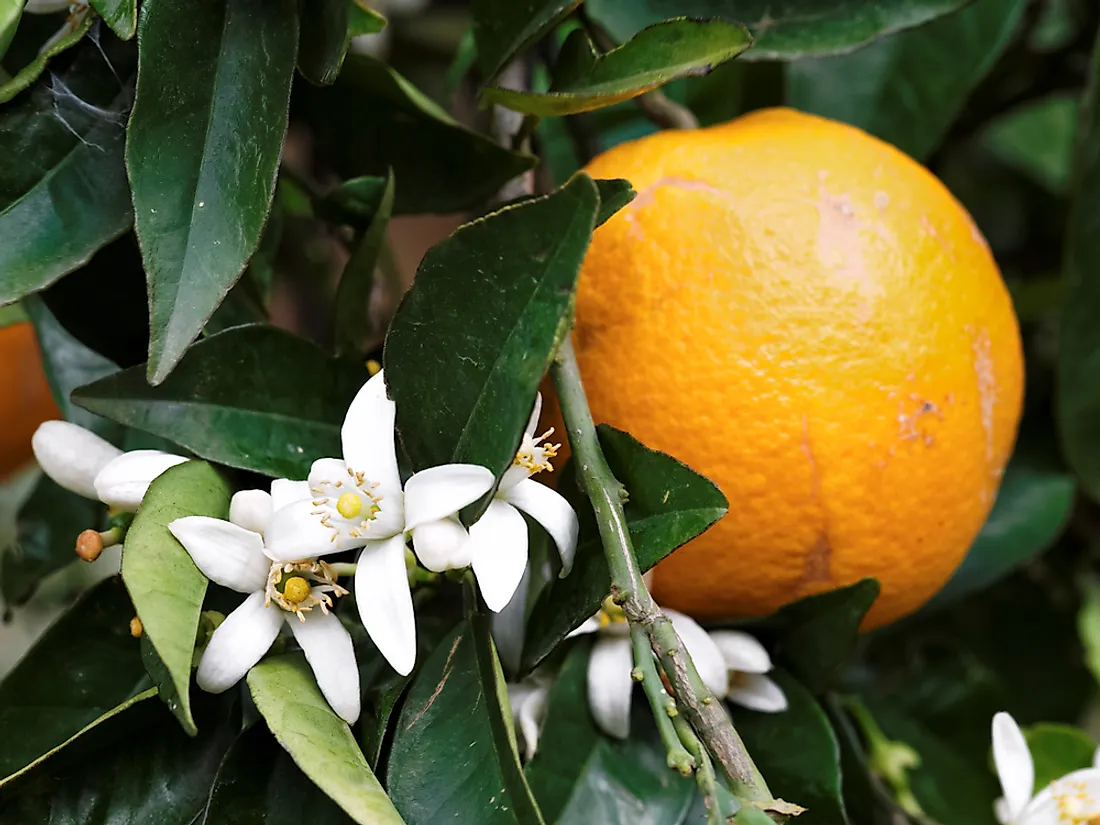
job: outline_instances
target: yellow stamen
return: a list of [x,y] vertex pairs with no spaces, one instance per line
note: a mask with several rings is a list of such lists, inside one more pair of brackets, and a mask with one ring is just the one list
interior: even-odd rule
[[358,494],[349,492],[340,496],[337,502],[337,509],[341,516],[347,519],[351,519],[357,516],[362,511],[363,503],[361,498]]
[[308,598],[311,592],[310,584],[302,576],[293,576],[285,581],[283,593],[287,601],[295,605],[299,604]]

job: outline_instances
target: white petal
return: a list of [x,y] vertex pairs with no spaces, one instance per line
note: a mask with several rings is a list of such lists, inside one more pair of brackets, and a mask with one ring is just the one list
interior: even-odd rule
[[304,622],[287,613],[287,620],[313,671],[319,687],[332,709],[349,724],[354,724],[360,715],[360,682],[351,637],[334,613],[325,614],[316,608],[307,614]]
[[537,427],[541,414],[543,402],[541,392],[537,392],[534,406],[525,429],[525,435],[532,438]]
[[62,487],[86,498],[94,500],[98,499],[94,483],[95,476],[110,462],[121,455],[122,451],[89,430],[66,421],[46,421],[39,426],[32,437],[32,450],[44,473]]
[[579,528],[578,519],[576,513],[566,500],[554,490],[534,480],[528,479],[519,482],[504,493],[503,498],[527,514],[542,526],[554,541],[562,561],[560,576],[565,577],[571,571],[575,555]]
[[359,556],[355,577],[355,597],[361,619],[370,637],[383,656],[398,673],[406,676],[412,671],[416,656],[416,629],[411,592],[406,571],[404,537],[399,535],[383,541],[375,541],[365,546]]
[[[548,689],[542,685],[528,688],[518,703],[513,703],[515,720],[520,730],[524,746],[524,755],[526,760],[530,761],[536,753],[540,730],[545,715],[548,696]],[[509,695],[511,699],[512,689],[509,685]]]
[[633,667],[632,645],[629,637],[601,637],[593,647],[587,673],[589,705],[594,719],[599,727],[608,734],[624,740],[629,736],[631,700],[634,683],[631,674]]
[[1034,785],[1034,766],[1025,737],[1012,716],[1007,713],[1001,712],[995,715],[992,722],[992,745],[994,761],[1010,817],[1013,821],[1023,810],[1032,796]]
[[1094,754],[1092,766],[1094,768],[1100,770],[1100,748],[1098,748]]
[[469,530],[469,543],[472,567],[482,596],[489,609],[495,612],[502,610],[512,598],[522,579],[527,564],[528,550],[527,526],[519,512],[509,504],[499,500],[493,500],[484,514]]
[[272,510],[275,511],[296,502],[311,499],[311,493],[308,481],[292,481],[288,479],[277,479],[272,481],[270,491],[272,502]]
[[1011,819],[1007,801],[1002,797],[998,797],[994,802],[994,814],[995,818],[1000,825],[1011,825]]
[[420,562],[429,570],[437,573],[452,569],[462,569],[469,566],[471,562],[468,544],[468,534],[466,530],[456,518],[445,518],[419,525],[412,532],[412,540],[413,548]]
[[342,459],[334,458],[323,458],[313,461],[308,477],[308,487],[317,488],[324,482],[333,483],[347,481],[349,477],[347,464]]
[[230,502],[229,521],[245,529],[263,535],[270,518],[272,511],[272,498],[268,492],[261,490],[242,490],[234,494]]
[[370,480],[388,488],[401,488],[395,451],[395,404],[387,398],[382,370],[364,384],[349,407],[341,431],[343,455],[345,462],[356,471],[365,473]]
[[726,696],[729,686],[729,671],[722,653],[710,635],[691,617],[673,610],[665,609],[665,613],[671,620],[676,631],[691,657],[704,684],[720,698]]
[[584,621],[581,625],[569,632],[565,638],[573,638],[579,636],[600,632],[602,626],[598,618],[594,617],[590,617]]
[[498,488],[498,495],[502,495],[509,491],[517,485],[531,478],[532,474],[531,470],[522,466],[516,465],[511,465],[502,476]]
[[34,14],[49,14],[58,12],[68,10],[70,0],[27,0],[23,10],[27,13]]
[[207,578],[226,587],[245,593],[251,593],[265,589],[271,564],[264,552],[263,539],[259,534],[227,521],[203,516],[190,516],[175,520],[168,525],[169,529],[189,553],[196,565]]
[[1044,788],[1012,821],[1013,825],[1060,825],[1074,822],[1086,825],[1100,818],[1100,770],[1089,768],[1072,772]]
[[492,488],[494,481],[493,473],[484,467],[468,464],[449,464],[430,468],[416,473],[407,481],[404,489],[405,499],[405,530],[411,530],[422,524],[456,514],[461,509],[477,500]]
[[787,700],[781,688],[767,676],[760,674],[750,674],[746,673],[735,679],[727,694],[728,700],[747,708],[761,712],[780,712],[786,710],[788,706]]
[[296,502],[275,511],[272,515],[264,536],[264,550],[269,558],[276,561],[296,561],[336,552],[347,548],[332,539],[336,533],[321,522],[320,517],[313,512],[317,509],[310,500]]
[[515,673],[520,668],[525,632],[527,597],[531,574],[528,566],[524,571],[520,582],[513,596],[503,609],[491,615],[490,619],[492,635],[501,661],[507,673]]
[[721,652],[725,660],[728,670],[740,672],[761,674],[769,672],[773,666],[768,652],[756,638],[745,632],[730,630],[719,630],[711,632],[710,636]]
[[196,676],[198,685],[204,690],[213,693],[220,693],[236,684],[263,656],[270,648],[284,623],[284,612],[276,606],[264,607],[265,593],[257,592],[250,596],[228,616],[224,622],[214,631],[199,663]]
[[111,461],[98,473],[94,481],[97,497],[110,507],[129,512],[137,510],[149,486],[157,477],[170,468],[188,460],[181,457],[155,450],[138,450],[125,453]]

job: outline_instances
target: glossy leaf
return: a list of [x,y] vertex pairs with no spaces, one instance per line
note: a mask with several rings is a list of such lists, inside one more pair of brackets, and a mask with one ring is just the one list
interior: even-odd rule
[[523,112],[540,115],[563,115],[580,113],[633,98],[679,77],[706,73],[714,66],[738,55],[750,45],[751,39],[743,26],[726,21],[678,19],[652,26],[640,32],[624,45],[602,55],[597,53],[586,33],[580,29],[572,31],[562,47],[549,91],[544,93],[516,91],[499,87],[490,87],[483,90],[481,100]]
[[1028,0],[978,0],[960,11],[913,30],[882,39],[850,55],[799,61],[788,66],[788,100],[792,106],[812,113],[851,123],[893,144],[917,159],[928,157],[963,108],[971,92],[994,65],[1015,32]]
[[130,40],[136,32],[137,22],[137,0],[90,0],[90,4],[118,37],[124,40]]
[[1071,772],[1092,767],[1097,747],[1096,741],[1083,730],[1069,725],[1057,724],[1040,724],[1026,727],[1024,732],[1035,766],[1035,788],[1042,788]]
[[323,791],[360,825],[404,825],[402,820],[369,767],[346,722],[333,712],[317,687],[313,674],[300,653],[267,658],[248,672],[247,683],[251,696],[271,732],[305,775]]
[[133,51],[115,42],[103,43],[102,50],[89,41],[75,49],[70,65],[38,83],[0,111],[0,156],[20,159],[0,169],[0,285],[0,305],[42,289],[88,261],[97,250],[126,231],[133,219],[123,159],[125,119],[132,91],[128,81],[133,69]]
[[298,69],[309,81],[321,85],[331,84],[338,76],[348,49],[349,37],[349,17],[352,4],[347,0],[306,0],[300,4],[300,29],[298,53]]
[[0,0],[0,60],[4,56],[14,36],[22,14],[24,4],[23,0]]
[[177,370],[158,388],[147,385],[143,367],[132,368],[77,390],[73,397],[76,403],[99,414],[174,441],[206,459],[276,477],[305,478],[314,459],[340,454],[339,430],[349,404],[368,376],[364,367],[333,361],[311,344],[287,332],[263,325],[232,328],[207,338],[191,348]]
[[195,515],[227,519],[230,492],[226,483],[209,465],[199,461],[190,461],[171,468],[152,482],[126,536],[122,564],[122,576],[143,626],[143,631],[164,666],[164,673],[158,669],[149,675],[155,678],[166,674],[165,693],[179,702],[171,708],[186,731],[192,734],[196,731],[189,694],[193,653],[207,580],[194,564],[189,554],[169,531],[168,524],[181,517]]
[[354,37],[381,32],[386,26],[386,20],[381,14],[365,5],[365,0],[350,0],[349,4],[348,27],[348,36]]
[[121,711],[154,695],[141,662],[137,641],[130,636],[129,625],[134,610],[118,577],[113,577],[97,585],[70,608],[37,642],[0,684],[0,727],[10,739],[0,753],[0,786],[10,781]]
[[388,184],[389,176],[384,177],[364,176],[347,180],[315,202],[314,206],[315,214],[322,219],[335,223],[346,223],[359,228],[368,226],[375,216]]
[[982,138],[984,144],[1002,161],[1056,194],[1061,195],[1068,191],[1077,119],[1078,101],[1075,97],[1063,94],[1050,96],[1022,106],[993,121],[984,131]]
[[[727,512],[728,501],[715,484],[667,454],[646,447],[630,435],[607,425],[598,425],[600,442],[612,472],[629,493],[624,508],[636,557],[643,570],[649,569],[678,547],[706,530]],[[562,470],[558,489],[573,505],[582,520],[574,569],[566,579],[554,579],[540,596],[530,615],[523,657],[524,672],[534,667],[573,629],[595,613],[610,590],[610,577],[592,508],[575,482],[572,462]]]
[[30,62],[23,66],[11,77],[0,76],[0,103],[6,103],[25,90],[44,73],[51,60],[80,42],[89,31],[95,19],[93,14],[87,14],[74,27],[35,56]]
[[1095,324],[1095,309],[1100,306],[1100,40],[1098,36],[1091,60],[1089,83],[1080,109],[1077,136],[1077,150],[1071,178],[1073,185],[1071,212],[1068,219],[1064,261],[1064,276],[1067,283],[1067,293],[1059,329],[1057,404],[1057,421],[1066,460],[1077,474],[1084,492],[1093,499],[1100,498],[1100,380],[1100,325]]
[[143,6],[139,34],[141,60],[135,102],[127,133],[126,163],[133,191],[135,225],[148,278],[151,330],[148,377],[156,385],[167,377],[239,276],[259,243],[270,207],[287,121],[289,96],[298,42],[297,7],[294,0],[160,0]]
[[365,354],[368,339],[373,331],[370,324],[369,311],[375,269],[386,238],[386,232],[394,201],[394,178],[390,172],[376,202],[370,224],[357,242],[341,276],[335,295],[334,324],[335,351],[337,355],[360,356]]
[[580,4],[580,0],[473,0],[471,7],[477,58],[483,76],[488,80],[498,75],[516,55],[546,34],[562,19]]
[[599,194],[600,204],[596,219],[596,227],[600,226],[621,209],[631,202],[637,195],[630,182],[622,179],[595,180]]
[[[428,252],[389,329],[385,351],[388,389],[397,406],[397,430],[416,469],[452,462],[476,463],[501,474],[512,462],[540,381],[547,370],[557,343],[567,327],[573,291],[593,229],[599,198],[592,180],[582,173],[554,194],[507,207],[464,226]],[[446,403],[439,403],[440,390],[446,387]]]
[[790,0],[778,4],[772,0],[643,0],[627,3],[616,0],[587,0],[586,9],[591,17],[606,28],[618,41],[625,41],[641,28],[675,17],[720,17],[746,24],[755,43],[742,59],[755,60],[790,60],[852,51],[878,37],[924,24],[938,16],[953,12],[966,4],[967,0]]

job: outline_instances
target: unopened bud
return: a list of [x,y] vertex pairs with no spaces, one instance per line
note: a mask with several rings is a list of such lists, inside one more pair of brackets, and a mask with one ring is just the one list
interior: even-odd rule
[[382,369],[382,365],[375,359],[368,359],[366,362],[366,367],[370,376],[374,376]]
[[99,532],[91,529],[82,532],[78,537],[76,543],[76,553],[83,560],[87,562],[92,562],[96,561],[103,551],[105,546],[103,539]]
[[130,633],[133,638],[140,638],[143,632],[143,625],[139,617],[135,616],[130,620],[129,627]]
[[636,667],[631,670],[631,677],[633,681],[640,683],[644,681],[644,673],[641,668]]

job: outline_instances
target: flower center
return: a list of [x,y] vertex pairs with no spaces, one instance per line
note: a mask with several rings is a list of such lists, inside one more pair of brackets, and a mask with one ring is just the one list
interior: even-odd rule
[[270,568],[265,593],[265,607],[273,602],[283,610],[295,614],[301,621],[305,621],[305,614],[317,606],[327,614],[333,603],[331,594],[337,597],[346,595],[349,591],[337,584],[337,575],[331,566],[323,561],[305,560],[291,563],[275,562]]
[[297,605],[304,601],[311,594],[311,588],[306,579],[300,576],[293,576],[283,581],[283,594],[287,601]]
[[555,432],[553,427],[543,434],[535,438],[525,435],[512,465],[526,469],[532,476],[542,471],[553,472],[551,461],[558,453],[562,444],[542,443]]
[[357,493],[349,492],[341,495],[337,501],[336,507],[338,511],[344,518],[351,519],[358,515],[362,511],[363,505],[362,499]]
[[364,473],[347,468],[348,478],[324,479],[312,483],[311,491],[316,498],[312,502],[316,509],[311,512],[320,517],[321,524],[332,531],[331,542],[338,542],[341,538],[360,539],[366,537],[371,523],[380,511],[381,496],[373,491],[379,484],[367,480]]
[[1100,811],[1096,802],[1089,794],[1084,783],[1064,783],[1057,783],[1053,789],[1053,794],[1059,814],[1059,822],[1070,823],[1074,825],[1100,825]]
[[601,628],[605,628],[613,624],[622,624],[628,622],[625,613],[621,607],[613,601],[612,597],[608,596],[603,602],[598,615]]

